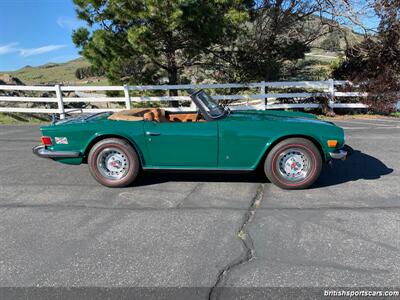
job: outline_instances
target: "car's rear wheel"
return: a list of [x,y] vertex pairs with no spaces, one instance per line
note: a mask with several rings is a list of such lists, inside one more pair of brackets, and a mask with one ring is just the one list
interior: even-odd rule
[[264,170],[269,180],[276,185],[284,189],[303,189],[312,185],[319,176],[322,166],[322,159],[319,151],[312,141],[302,138],[289,138],[282,141],[275,146],[273,148],[266,157],[264,165]]
[[88,157],[88,161],[89,169],[93,177],[101,184],[110,187],[124,187],[129,185],[134,181],[138,174],[140,167],[139,159],[135,150],[126,140],[114,138],[108,138],[100,141],[93,146],[90,151]]

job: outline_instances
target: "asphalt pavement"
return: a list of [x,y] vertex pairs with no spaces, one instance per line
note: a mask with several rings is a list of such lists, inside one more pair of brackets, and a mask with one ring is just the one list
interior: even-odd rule
[[80,287],[136,287],[159,288],[163,287],[202,288],[196,296],[200,299],[223,299],[228,297],[220,287],[264,288],[269,287],[375,287],[400,286],[400,119],[384,119],[344,120],[335,122],[346,130],[347,142],[356,150],[348,160],[335,162],[333,168],[325,166],[319,180],[310,189],[298,191],[284,191],[270,184],[261,173],[239,174],[175,173],[143,173],[132,188],[112,189],[101,186],[91,178],[87,166],[67,166],[33,156],[30,149],[39,142],[40,132],[37,126],[0,126],[0,287],[55,287],[59,286]]

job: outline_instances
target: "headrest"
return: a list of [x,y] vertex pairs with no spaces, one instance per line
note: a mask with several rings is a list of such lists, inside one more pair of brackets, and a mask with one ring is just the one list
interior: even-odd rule
[[155,117],[154,112],[150,111],[148,112],[143,115],[143,119],[149,121],[154,121]]

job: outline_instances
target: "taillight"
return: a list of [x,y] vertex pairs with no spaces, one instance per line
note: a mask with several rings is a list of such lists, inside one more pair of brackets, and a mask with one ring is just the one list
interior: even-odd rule
[[42,144],[46,145],[47,146],[51,146],[53,144],[52,141],[51,137],[50,137],[45,136],[41,137],[41,140]]

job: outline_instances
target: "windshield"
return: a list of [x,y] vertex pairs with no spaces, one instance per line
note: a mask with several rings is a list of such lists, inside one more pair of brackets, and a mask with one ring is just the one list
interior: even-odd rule
[[225,111],[213,98],[203,91],[201,91],[196,94],[196,98],[198,99],[200,105],[204,106],[203,107],[209,115],[213,118],[218,118],[224,115]]

